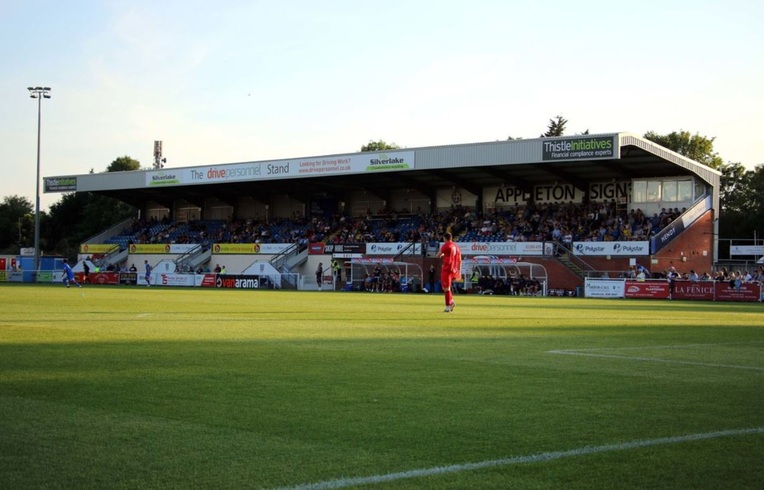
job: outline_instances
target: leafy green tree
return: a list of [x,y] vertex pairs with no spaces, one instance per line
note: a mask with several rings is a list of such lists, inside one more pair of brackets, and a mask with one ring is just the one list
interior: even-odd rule
[[753,170],[747,170],[739,163],[724,165],[722,179],[724,191],[723,195],[724,203],[722,210],[720,224],[720,235],[729,238],[741,238],[764,237],[764,184],[764,164],[758,166]]
[[546,132],[540,135],[543,137],[556,137],[563,136],[565,131],[565,127],[568,121],[568,120],[559,115],[554,119],[550,119],[548,127]]
[[19,247],[29,247],[33,246],[34,234],[34,206],[27,198],[15,195],[5,197],[3,201],[0,205],[0,252],[7,254],[19,254]]
[[740,163],[730,163],[722,166],[722,170],[720,197],[721,202],[724,203],[724,210],[728,212],[740,213],[750,206],[750,199],[756,197],[751,195],[749,183],[750,175],[746,168]]
[[128,156],[123,156],[116,159],[107,167],[106,172],[131,171],[140,170],[140,162]]
[[374,141],[370,140],[368,144],[361,146],[361,152],[374,152],[388,150],[396,150],[401,147],[394,143],[388,143],[382,140]]
[[724,163],[723,159],[713,149],[714,139],[684,131],[661,135],[651,131],[644,135],[645,138],[695,161],[722,172],[720,187],[720,236],[724,238],[733,238],[750,237],[764,221],[764,180],[764,172],[759,165],[755,171],[747,171],[741,163]]
[[680,154],[697,162],[718,170],[725,164],[722,159],[713,149],[713,145],[715,138],[710,138],[696,134],[692,135],[687,131],[683,131],[678,132],[674,132],[664,135],[660,135],[652,131],[647,132],[644,136],[645,138]]
[[95,235],[136,214],[135,208],[118,200],[85,192],[65,194],[61,200],[51,206],[49,224],[46,228],[49,243],[53,245],[55,252],[68,257],[76,255],[80,244]]

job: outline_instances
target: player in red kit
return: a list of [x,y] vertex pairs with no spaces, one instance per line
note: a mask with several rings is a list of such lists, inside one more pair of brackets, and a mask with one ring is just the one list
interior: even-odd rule
[[455,305],[453,300],[452,285],[452,281],[458,278],[461,273],[461,251],[459,247],[453,240],[452,234],[448,232],[443,235],[445,241],[436,257],[443,260],[441,274],[441,286],[445,295],[445,307],[444,312],[453,312]]

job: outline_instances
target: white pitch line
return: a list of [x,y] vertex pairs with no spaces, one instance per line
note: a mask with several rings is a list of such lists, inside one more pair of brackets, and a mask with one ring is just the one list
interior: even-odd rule
[[628,350],[661,349],[680,349],[702,347],[710,347],[734,345],[764,344],[764,341],[757,341],[732,342],[710,343],[677,344],[673,345],[643,346],[617,347],[607,347],[575,349],[572,349],[568,351],[583,352],[587,351],[616,350]]
[[752,366],[732,365],[676,360],[657,358],[641,357],[625,356],[604,354],[600,354],[570,350],[554,350],[547,353],[562,355],[571,355],[591,357],[620,359],[642,361],[692,365],[711,367],[717,367],[758,371],[764,372],[764,368]]
[[363,477],[343,478],[288,487],[283,487],[277,490],[319,490],[344,488],[359,485],[366,485],[422,477],[468,471],[486,468],[529,463],[543,462],[572,457],[583,456],[593,454],[626,450],[654,446],[753,434],[764,434],[764,427],[756,427],[747,429],[727,430],[635,441],[597,446],[588,446],[572,450],[551,452],[486,461],[420,469]]

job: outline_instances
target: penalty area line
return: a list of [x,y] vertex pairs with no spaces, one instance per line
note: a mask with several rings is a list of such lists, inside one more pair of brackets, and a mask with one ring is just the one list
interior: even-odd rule
[[676,360],[659,358],[645,357],[626,356],[610,354],[598,354],[591,351],[587,352],[571,350],[553,350],[547,352],[551,354],[580,356],[628,360],[674,364],[694,365],[699,366],[722,368],[739,369],[764,372],[764,368],[752,366],[733,365]]
[[414,478],[463,472],[481,469],[519,464],[543,462],[586,455],[627,450],[655,446],[755,434],[764,434],[764,427],[719,431],[643,440],[597,446],[587,446],[571,450],[551,452],[471,463],[457,464],[445,466],[419,469],[364,477],[342,478],[288,487],[282,487],[276,490],[319,490],[344,488],[353,486],[375,484]]

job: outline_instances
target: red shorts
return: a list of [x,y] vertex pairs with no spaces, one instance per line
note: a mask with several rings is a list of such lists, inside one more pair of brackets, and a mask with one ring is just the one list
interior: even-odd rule
[[441,274],[441,287],[444,292],[450,289],[452,285],[452,282],[455,278],[455,274],[449,270],[442,269]]

